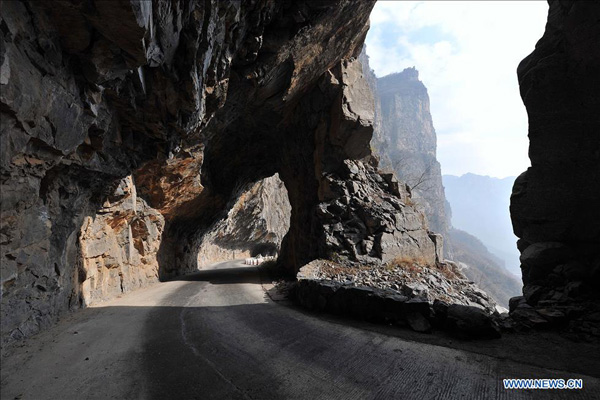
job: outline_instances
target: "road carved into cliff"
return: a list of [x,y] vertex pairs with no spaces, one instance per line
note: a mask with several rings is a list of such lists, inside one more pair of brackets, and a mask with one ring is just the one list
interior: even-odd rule
[[[102,399],[109,398],[132,399],[196,398],[201,399],[270,399],[467,398],[591,398],[600,388],[600,380],[590,376],[538,367],[501,358],[404,339],[327,317],[308,314],[292,306],[272,302],[263,290],[259,268],[237,261],[218,264],[177,281],[167,282],[134,292],[112,301],[75,313],[51,329],[27,341],[2,361],[2,399]],[[584,391],[506,391],[501,387],[502,377],[534,378],[584,378]],[[482,348],[491,346],[490,342],[481,342]]]

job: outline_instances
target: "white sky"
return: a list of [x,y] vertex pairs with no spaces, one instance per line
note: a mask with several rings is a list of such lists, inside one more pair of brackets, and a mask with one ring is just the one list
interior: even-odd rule
[[533,50],[544,31],[548,7],[546,1],[378,1],[371,15],[371,26],[366,42],[371,67],[379,77],[414,66],[419,70],[420,78],[428,89],[431,102],[431,111],[438,138],[438,157],[444,174],[461,175],[468,172],[496,177],[516,176],[529,167],[526,111],[520,98],[516,73],[517,64]]

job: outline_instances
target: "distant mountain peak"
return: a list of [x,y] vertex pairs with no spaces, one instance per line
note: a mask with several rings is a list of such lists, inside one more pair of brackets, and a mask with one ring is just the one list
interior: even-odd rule
[[419,71],[414,67],[409,67],[405,68],[402,72],[396,72],[386,75],[377,79],[381,80],[388,80],[388,81],[392,80],[396,81],[400,80],[405,81],[419,81]]
[[417,69],[413,66],[414,67],[409,67],[404,69],[400,74],[404,76],[406,79],[411,80],[418,81],[419,79],[419,73]]

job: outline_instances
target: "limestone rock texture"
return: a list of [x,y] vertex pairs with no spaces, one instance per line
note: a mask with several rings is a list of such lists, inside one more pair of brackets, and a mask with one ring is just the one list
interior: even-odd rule
[[146,202],[137,196],[131,175],[122,179],[111,195],[106,198],[101,208],[97,210],[95,215],[85,217],[80,231],[79,242],[81,261],[78,265],[80,300],[86,305],[111,298],[115,296],[144,286],[148,283],[157,281],[159,267],[156,259],[165,218],[156,210],[148,206]]
[[[299,198],[317,199],[317,171],[313,160],[315,137],[306,107],[314,97],[314,108],[340,112],[329,128],[343,134],[347,152],[356,158],[367,155],[370,120],[340,109],[350,103],[338,97],[310,96],[319,89],[317,84],[356,56],[364,41],[373,2],[333,1],[127,1],[90,1],[61,0],[50,2],[3,2],[0,14],[0,94],[1,132],[0,160],[2,215],[0,230],[2,301],[2,344],[28,336],[53,323],[61,313],[197,268],[199,248],[204,234],[228,213],[241,189],[278,172],[295,201],[289,201],[294,208],[306,205]],[[305,254],[299,243],[311,240],[294,238],[288,240],[287,254]],[[298,216],[311,211],[293,210],[292,225],[300,224]],[[293,175],[294,165],[302,165],[301,173],[310,173],[310,178]],[[345,123],[343,130],[332,126]]]
[[[340,258],[354,262],[385,262],[401,255],[420,259],[427,264],[435,264],[439,247],[429,234],[424,216],[410,204],[410,194],[392,175],[378,172],[376,159],[372,156],[369,143],[373,132],[373,97],[363,76],[361,63],[355,58],[339,63],[320,79],[311,92],[299,103],[291,117],[284,154],[301,154],[294,162],[283,164],[279,174],[286,185],[292,209],[289,234],[283,239],[280,260],[283,265],[295,272],[306,263],[318,258]],[[315,133],[311,140],[306,140],[306,131]]]
[[[521,95],[528,113],[531,167],[518,178],[514,185],[511,200],[511,216],[515,233],[520,239],[518,245],[521,255],[521,265],[526,303],[520,305],[535,308],[545,314],[562,314],[562,318],[549,318],[553,321],[569,319],[572,326],[582,332],[600,336],[600,220],[600,87],[600,6],[597,2],[551,1],[545,33],[532,53],[521,62],[517,70]],[[517,307],[512,314],[519,314],[523,307]]]
[[[318,258],[341,257],[354,262],[387,260],[401,254],[435,264],[441,252],[441,241],[428,231],[422,214],[410,204],[410,193],[390,175],[379,173],[369,145],[373,132],[373,101],[357,58],[363,45],[373,2],[344,0],[306,1],[91,1],[60,0],[53,2],[3,2],[0,17],[0,76],[2,220],[1,224],[2,344],[31,335],[53,323],[61,313],[108,299],[139,287],[197,270],[200,264],[233,254],[227,251],[264,252],[280,246],[278,263],[293,274],[304,264]],[[273,203],[284,203],[285,191],[279,190],[280,199],[267,195],[284,184],[290,206],[272,214]],[[268,180],[277,173],[281,181]]]

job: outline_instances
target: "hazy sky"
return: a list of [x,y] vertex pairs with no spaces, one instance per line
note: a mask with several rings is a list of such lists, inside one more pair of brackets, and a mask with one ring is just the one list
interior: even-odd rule
[[438,138],[438,157],[444,174],[461,175],[468,172],[497,177],[516,176],[529,167],[526,112],[519,95],[516,69],[519,62],[532,51],[544,30],[548,7],[546,1],[481,1],[477,2],[425,1],[378,1],[371,15],[371,27],[366,41],[370,64],[377,76],[382,76],[414,66],[420,71],[420,79],[428,89],[431,102],[431,111]]

